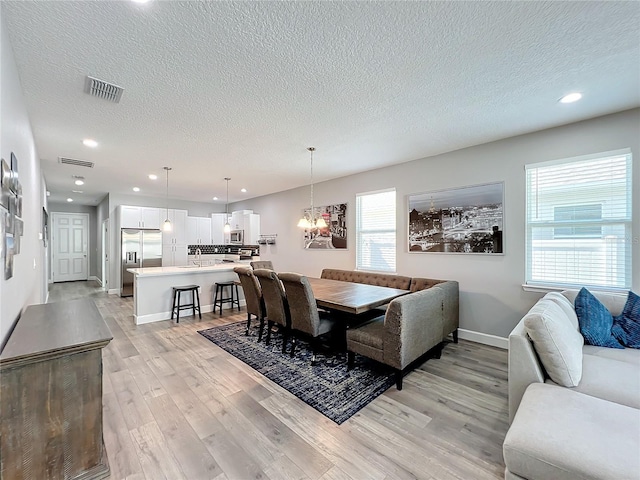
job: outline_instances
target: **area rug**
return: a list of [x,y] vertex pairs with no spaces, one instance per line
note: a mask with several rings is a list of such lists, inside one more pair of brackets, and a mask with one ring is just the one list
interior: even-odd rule
[[336,423],[341,424],[394,384],[394,377],[392,369],[358,355],[353,369],[347,372],[346,353],[321,353],[316,356],[316,365],[311,365],[312,352],[307,342],[299,340],[294,358],[281,352],[282,338],[280,334],[273,332],[269,347],[265,345],[264,338],[258,344],[255,332],[248,336],[245,335],[245,321],[203,330],[198,332],[206,338],[293,394]]

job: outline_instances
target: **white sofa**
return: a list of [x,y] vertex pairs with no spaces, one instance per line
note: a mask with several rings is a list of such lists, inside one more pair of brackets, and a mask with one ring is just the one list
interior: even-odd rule
[[[640,350],[605,348],[582,344],[582,336],[575,335],[578,325],[573,304],[578,291],[566,291],[561,294],[551,293],[538,301],[509,335],[509,360],[508,375],[510,428],[504,441],[505,479],[605,479],[640,479]],[[543,317],[555,325],[545,332],[551,340],[551,353],[545,350],[544,342],[538,337],[537,348],[527,331],[534,317]],[[614,315],[621,314],[627,296],[592,292]],[[561,374],[554,370],[553,361],[561,365]],[[541,354],[551,371],[551,376],[540,359]],[[563,374],[564,378],[557,382],[550,378]]]

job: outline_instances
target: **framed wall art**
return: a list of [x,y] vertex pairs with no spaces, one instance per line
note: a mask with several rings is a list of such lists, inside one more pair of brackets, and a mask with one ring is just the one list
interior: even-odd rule
[[9,199],[12,194],[11,189],[12,178],[11,171],[9,164],[4,159],[0,159],[0,206],[1,206],[7,209],[9,208]]
[[[326,206],[314,207],[314,218],[322,217],[327,224],[327,228],[313,229],[304,229],[304,249],[334,249],[347,250],[347,225],[346,221],[347,207],[347,203],[342,203]],[[311,218],[310,212],[311,208],[306,208],[302,214],[307,218]]]
[[408,252],[449,253],[490,254],[504,254],[504,217],[503,213],[504,197],[504,182],[493,183],[408,195]]

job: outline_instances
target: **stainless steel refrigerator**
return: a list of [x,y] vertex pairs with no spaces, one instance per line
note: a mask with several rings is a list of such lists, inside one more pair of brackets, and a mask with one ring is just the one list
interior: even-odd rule
[[124,297],[133,295],[133,274],[126,270],[131,268],[162,267],[162,232],[158,230],[126,229],[121,229],[121,250],[122,254],[121,277],[121,286],[120,295]]

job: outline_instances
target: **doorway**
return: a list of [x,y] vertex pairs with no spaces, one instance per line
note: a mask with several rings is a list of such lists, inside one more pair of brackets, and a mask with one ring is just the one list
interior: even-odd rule
[[89,215],[80,213],[66,213],[52,212],[52,233],[51,248],[52,282],[58,282],[88,280],[88,267],[89,263],[88,252],[88,233]]

